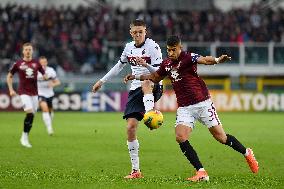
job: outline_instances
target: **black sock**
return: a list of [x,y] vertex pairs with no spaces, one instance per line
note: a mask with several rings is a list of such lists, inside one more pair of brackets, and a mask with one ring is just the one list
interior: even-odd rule
[[243,154],[247,153],[246,152],[246,149],[234,136],[227,134],[227,140],[225,144],[231,147],[235,150]]
[[25,118],[24,121],[24,132],[29,133],[31,129],[34,117],[34,114],[32,113],[27,113]]
[[183,153],[194,167],[197,171],[198,170],[203,167],[200,161],[199,160],[198,156],[196,152],[190,144],[188,140],[184,141],[186,142],[179,143],[180,147],[180,148]]

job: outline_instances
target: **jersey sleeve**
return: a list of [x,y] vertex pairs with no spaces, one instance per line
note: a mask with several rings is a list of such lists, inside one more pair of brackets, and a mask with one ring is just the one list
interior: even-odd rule
[[9,71],[13,76],[18,70],[18,65],[16,61],[14,64],[13,62],[13,64],[9,70]]
[[191,57],[192,63],[197,64],[197,61],[200,56],[200,55],[195,53],[191,53]]
[[166,67],[165,66],[164,61],[163,61],[160,66],[158,70],[156,71],[158,75],[162,77],[166,77],[167,75]]
[[43,76],[45,73],[45,71],[39,62],[38,65],[38,70]]
[[52,79],[56,79],[57,77],[56,71],[52,68],[51,67],[51,71],[49,77]]
[[127,54],[127,52],[126,54],[128,47],[127,49],[127,45],[126,45],[120,57],[120,60],[119,61],[123,64],[128,63]]
[[151,60],[151,65],[154,67],[159,67],[162,62],[162,53],[160,48],[158,44],[154,42],[151,46],[150,50]]

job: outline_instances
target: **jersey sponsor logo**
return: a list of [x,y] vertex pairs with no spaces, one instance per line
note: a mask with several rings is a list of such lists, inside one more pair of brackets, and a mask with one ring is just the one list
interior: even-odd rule
[[25,70],[29,67],[24,63],[26,62],[22,62],[20,66],[19,65],[19,69],[24,70]]
[[[135,66],[137,66],[136,59],[136,57],[132,56],[127,56],[128,61],[130,65]],[[146,61],[146,63],[151,64],[151,58],[149,57],[140,57]]]

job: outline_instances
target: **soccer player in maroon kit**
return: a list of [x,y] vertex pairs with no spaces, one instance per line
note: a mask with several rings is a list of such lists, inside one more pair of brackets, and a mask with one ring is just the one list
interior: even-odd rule
[[[175,91],[178,105],[175,129],[176,136],[176,140],[179,144],[181,150],[186,157],[196,170],[196,175],[195,175],[186,179],[192,181],[208,181],[209,177],[200,161],[196,152],[191,145],[188,140],[194,127],[195,120],[197,120],[207,127],[215,139],[221,143],[229,146],[244,156],[252,172],[257,174],[258,170],[258,163],[255,158],[252,150],[243,146],[235,137],[229,134],[226,134],[218,117],[216,110],[212,101],[211,101],[209,92],[205,83],[197,74],[197,64],[211,65],[225,62],[232,59],[228,55],[223,55],[218,58],[216,58],[209,56],[204,57],[197,54],[185,51],[182,51],[181,39],[177,36],[170,36],[167,41],[167,48],[168,58],[164,59],[160,67],[156,72],[146,75],[142,75],[138,76],[134,75],[127,75],[124,79],[125,82],[135,79],[146,80],[151,80],[156,83],[158,82],[167,76],[170,78],[174,91]],[[142,62],[140,65],[145,66]]]
[[31,129],[34,117],[34,113],[37,111],[38,103],[38,98],[37,77],[38,71],[42,73],[45,79],[48,79],[43,68],[38,61],[32,58],[33,52],[33,47],[31,43],[24,43],[23,46],[23,58],[15,62],[12,66],[7,76],[7,83],[9,91],[10,96],[16,96],[17,94],[13,88],[13,75],[18,72],[19,80],[19,84],[18,93],[20,96],[23,106],[24,111],[26,112],[26,116],[24,120],[24,127],[22,135],[20,141],[24,147],[31,148],[32,146],[29,141],[28,136]]

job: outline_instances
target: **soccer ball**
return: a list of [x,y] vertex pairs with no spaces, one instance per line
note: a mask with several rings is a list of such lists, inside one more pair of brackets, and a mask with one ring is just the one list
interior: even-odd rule
[[143,120],[145,125],[151,130],[159,128],[161,125],[162,127],[163,121],[163,115],[160,111],[156,110],[152,110],[147,112],[144,114],[144,116]]

